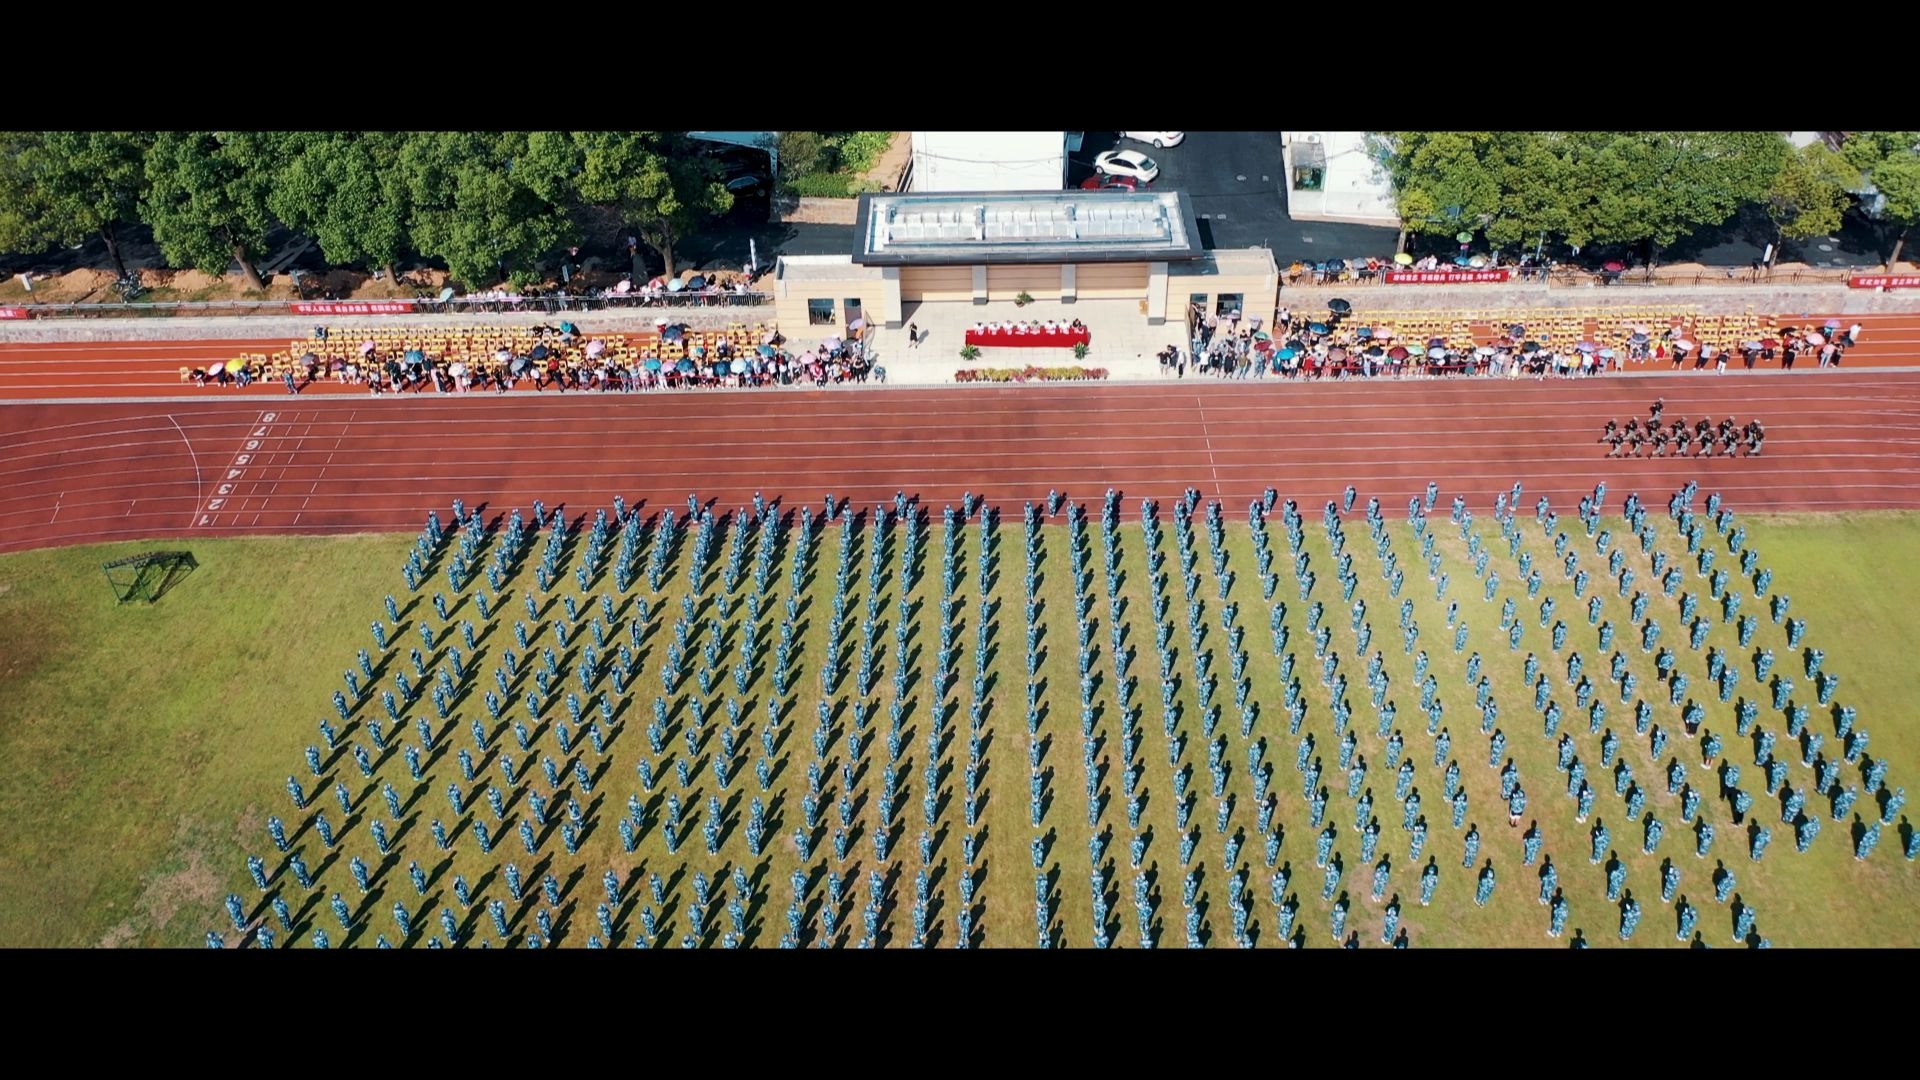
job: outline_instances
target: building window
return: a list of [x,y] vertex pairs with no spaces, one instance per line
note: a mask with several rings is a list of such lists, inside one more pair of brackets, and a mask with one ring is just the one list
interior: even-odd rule
[[830,299],[808,299],[808,320],[810,325],[834,325],[834,302]]
[[845,322],[846,327],[852,327],[855,322],[860,320],[862,316],[862,302],[860,298],[846,298],[843,303]]
[[1223,293],[1218,295],[1215,314],[1222,317],[1241,314],[1243,305],[1243,294],[1227,294]]

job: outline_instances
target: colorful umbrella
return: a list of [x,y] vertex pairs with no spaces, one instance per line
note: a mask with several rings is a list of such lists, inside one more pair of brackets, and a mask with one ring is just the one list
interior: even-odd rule
[[1403,252],[1395,255],[1394,261],[1397,265],[1406,266],[1412,265],[1415,260],[1410,254]]
[[1376,345],[1365,349],[1363,355],[1368,357],[1377,359],[1384,356],[1387,351]]
[[1587,341],[1583,341],[1576,344],[1575,350],[1584,353],[1590,353],[1595,351],[1597,347],[1593,342]]
[[1430,359],[1440,359],[1446,357],[1446,350],[1442,348],[1429,348],[1427,355]]
[[606,346],[603,341],[596,339],[588,343],[586,347],[586,355],[591,358],[600,356],[604,351]]
[[1498,351],[1490,346],[1480,346],[1475,351],[1477,355],[1485,357],[1493,355]]
[[1629,343],[1636,345],[1643,345],[1648,343],[1650,339],[1646,333],[1642,332],[1636,332],[1629,337]]
[[1779,348],[1780,344],[1779,340],[1775,338],[1765,338],[1760,343],[1762,348],[1766,350],[1770,350]]
[[1837,318],[1828,318],[1823,324],[1825,329],[1829,331],[1838,329],[1842,326],[1842,322]]
[[1613,359],[1616,355],[1614,350],[1609,348],[1599,350],[1597,356],[1603,359]]
[[1371,339],[1373,336],[1372,328],[1360,327],[1355,332],[1356,337],[1363,340]]
[[1323,335],[1327,332],[1328,328],[1326,324],[1317,322],[1309,323],[1308,329],[1310,333]]
[[1397,361],[1405,360],[1410,354],[1405,347],[1396,345],[1389,350],[1387,354],[1388,358]]
[[746,372],[748,368],[747,362],[743,359],[736,359],[731,362],[731,372],[735,374],[740,374]]
[[659,371],[663,365],[658,358],[653,357],[649,357],[644,360],[643,366],[650,371]]
[[367,340],[362,342],[359,348],[361,355],[370,355],[375,349],[375,343],[371,340]]
[[1694,346],[1692,342],[1683,338],[1677,338],[1672,343],[1675,348],[1683,351],[1692,349]]
[[1329,310],[1338,315],[1344,315],[1351,312],[1352,305],[1347,299],[1336,298],[1328,301],[1328,306]]
[[217,376],[225,371],[226,367],[226,361],[220,361],[211,365],[206,369],[209,375]]
[[776,354],[776,350],[771,345],[759,345],[757,349],[759,355],[765,357],[772,357]]
[[1624,271],[1625,267],[1620,261],[1609,261],[1603,264],[1603,269],[1610,273],[1619,273]]
[[1823,334],[1816,332],[1812,332],[1807,334],[1805,339],[1808,344],[1814,346],[1823,346],[1826,342],[1826,338]]
[[692,360],[688,359],[681,359],[676,366],[679,371],[683,373],[691,373],[696,370],[696,366]]

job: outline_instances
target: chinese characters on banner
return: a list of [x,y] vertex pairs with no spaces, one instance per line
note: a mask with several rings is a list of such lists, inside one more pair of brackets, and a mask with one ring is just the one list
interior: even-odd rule
[[0,320],[22,320],[32,317],[29,309],[22,307],[0,306]]
[[1856,275],[1849,278],[1848,287],[1870,289],[1920,288],[1920,275]]
[[1507,282],[1512,272],[1505,268],[1478,270],[1388,271],[1383,275],[1387,284],[1442,284]]
[[415,309],[414,302],[410,300],[388,301],[334,302],[297,302],[290,304],[291,313],[299,315],[375,315],[412,313]]

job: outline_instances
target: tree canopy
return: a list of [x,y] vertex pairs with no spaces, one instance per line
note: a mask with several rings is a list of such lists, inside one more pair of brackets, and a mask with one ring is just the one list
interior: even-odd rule
[[1375,132],[1372,145],[1398,200],[1404,234],[1450,235],[1464,230],[1483,234],[1500,246],[1554,237],[1578,248],[1593,243],[1672,243],[1695,229],[1722,224],[1766,193],[1787,163],[1787,143],[1777,132]]
[[97,236],[103,240],[117,273],[127,272],[119,249],[118,230],[138,219],[139,202],[147,184],[143,160],[153,142],[152,134],[132,132],[0,132],[0,250],[31,251],[79,245]]
[[672,272],[678,247],[709,218],[731,207],[718,165],[682,132],[168,132],[0,132],[0,250],[34,253],[102,238],[117,270],[124,272],[118,233],[130,224],[146,223],[169,264],[221,275],[237,269],[249,288],[264,288],[257,265],[276,226],[311,237],[330,264],[393,268],[410,254],[442,260],[454,279],[469,286],[537,280],[556,253],[589,237],[628,231],[656,251]]
[[249,289],[265,288],[254,262],[264,253],[265,238],[275,219],[267,203],[289,136],[241,132],[170,132],[159,135],[144,164],[148,188],[141,211],[165,257],[174,265],[195,268],[211,275],[225,275],[236,262]]
[[1852,132],[1841,148],[1841,156],[1863,174],[1863,179],[1877,191],[1882,200],[1877,215],[1893,234],[1893,248],[1888,260],[1889,268],[1899,262],[1906,235],[1916,225],[1920,225],[1920,131]]

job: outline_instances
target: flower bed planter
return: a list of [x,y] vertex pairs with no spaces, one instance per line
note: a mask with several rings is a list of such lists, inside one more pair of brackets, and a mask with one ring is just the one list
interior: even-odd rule
[[1105,380],[1109,373],[1105,368],[1089,368],[1075,365],[1066,367],[985,368],[962,369],[956,372],[955,381],[961,383],[1014,383]]

